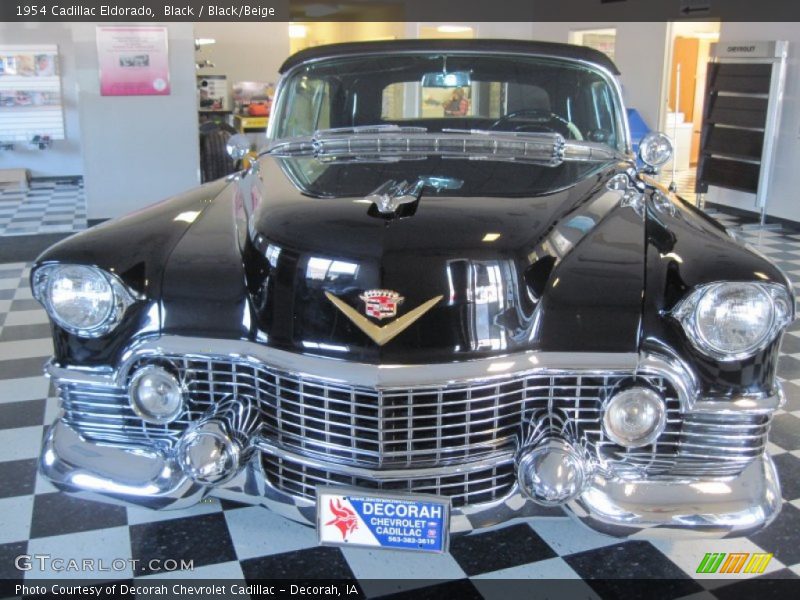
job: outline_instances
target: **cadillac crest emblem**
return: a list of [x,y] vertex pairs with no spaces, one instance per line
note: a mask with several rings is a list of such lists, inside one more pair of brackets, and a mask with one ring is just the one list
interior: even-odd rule
[[387,318],[392,318],[396,316],[398,305],[403,302],[404,298],[394,291],[388,290],[368,290],[358,297],[365,302],[365,315],[381,320]]

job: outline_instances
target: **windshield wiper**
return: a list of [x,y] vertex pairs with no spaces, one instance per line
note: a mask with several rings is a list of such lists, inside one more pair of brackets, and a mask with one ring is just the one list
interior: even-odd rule
[[432,156],[478,160],[515,161],[555,167],[566,161],[605,161],[620,157],[616,151],[603,144],[567,141],[559,133],[523,132],[508,132],[488,130],[467,130],[447,129],[440,132],[429,132],[423,127],[403,127],[395,125],[378,125],[372,126],[319,130],[311,136],[278,142],[269,148],[268,153],[279,157],[312,156],[323,162],[379,162],[407,160],[422,160]]

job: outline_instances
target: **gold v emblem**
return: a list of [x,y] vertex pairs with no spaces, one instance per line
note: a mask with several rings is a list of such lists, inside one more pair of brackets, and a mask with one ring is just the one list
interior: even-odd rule
[[329,292],[325,292],[325,296],[348,318],[377,344],[381,346],[387,343],[406,329],[426,313],[431,308],[444,297],[440,295],[429,300],[383,327],[374,324],[349,305]]

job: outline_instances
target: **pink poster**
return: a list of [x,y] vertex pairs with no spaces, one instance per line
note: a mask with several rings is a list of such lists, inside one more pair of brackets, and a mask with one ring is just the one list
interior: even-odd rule
[[100,91],[103,96],[157,95],[170,95],[167,27],[160,27],[122,26],[118,27],[97,27],[97,39],[100,73]]

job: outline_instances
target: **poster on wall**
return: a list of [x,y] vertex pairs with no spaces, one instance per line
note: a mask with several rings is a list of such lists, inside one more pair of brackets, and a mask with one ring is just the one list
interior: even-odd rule
[[102,96],[170,95],[168,52],[168,36],[166,27],[132,26],[106,27],[97,27],[97,40],[100,74],[100,90]]

